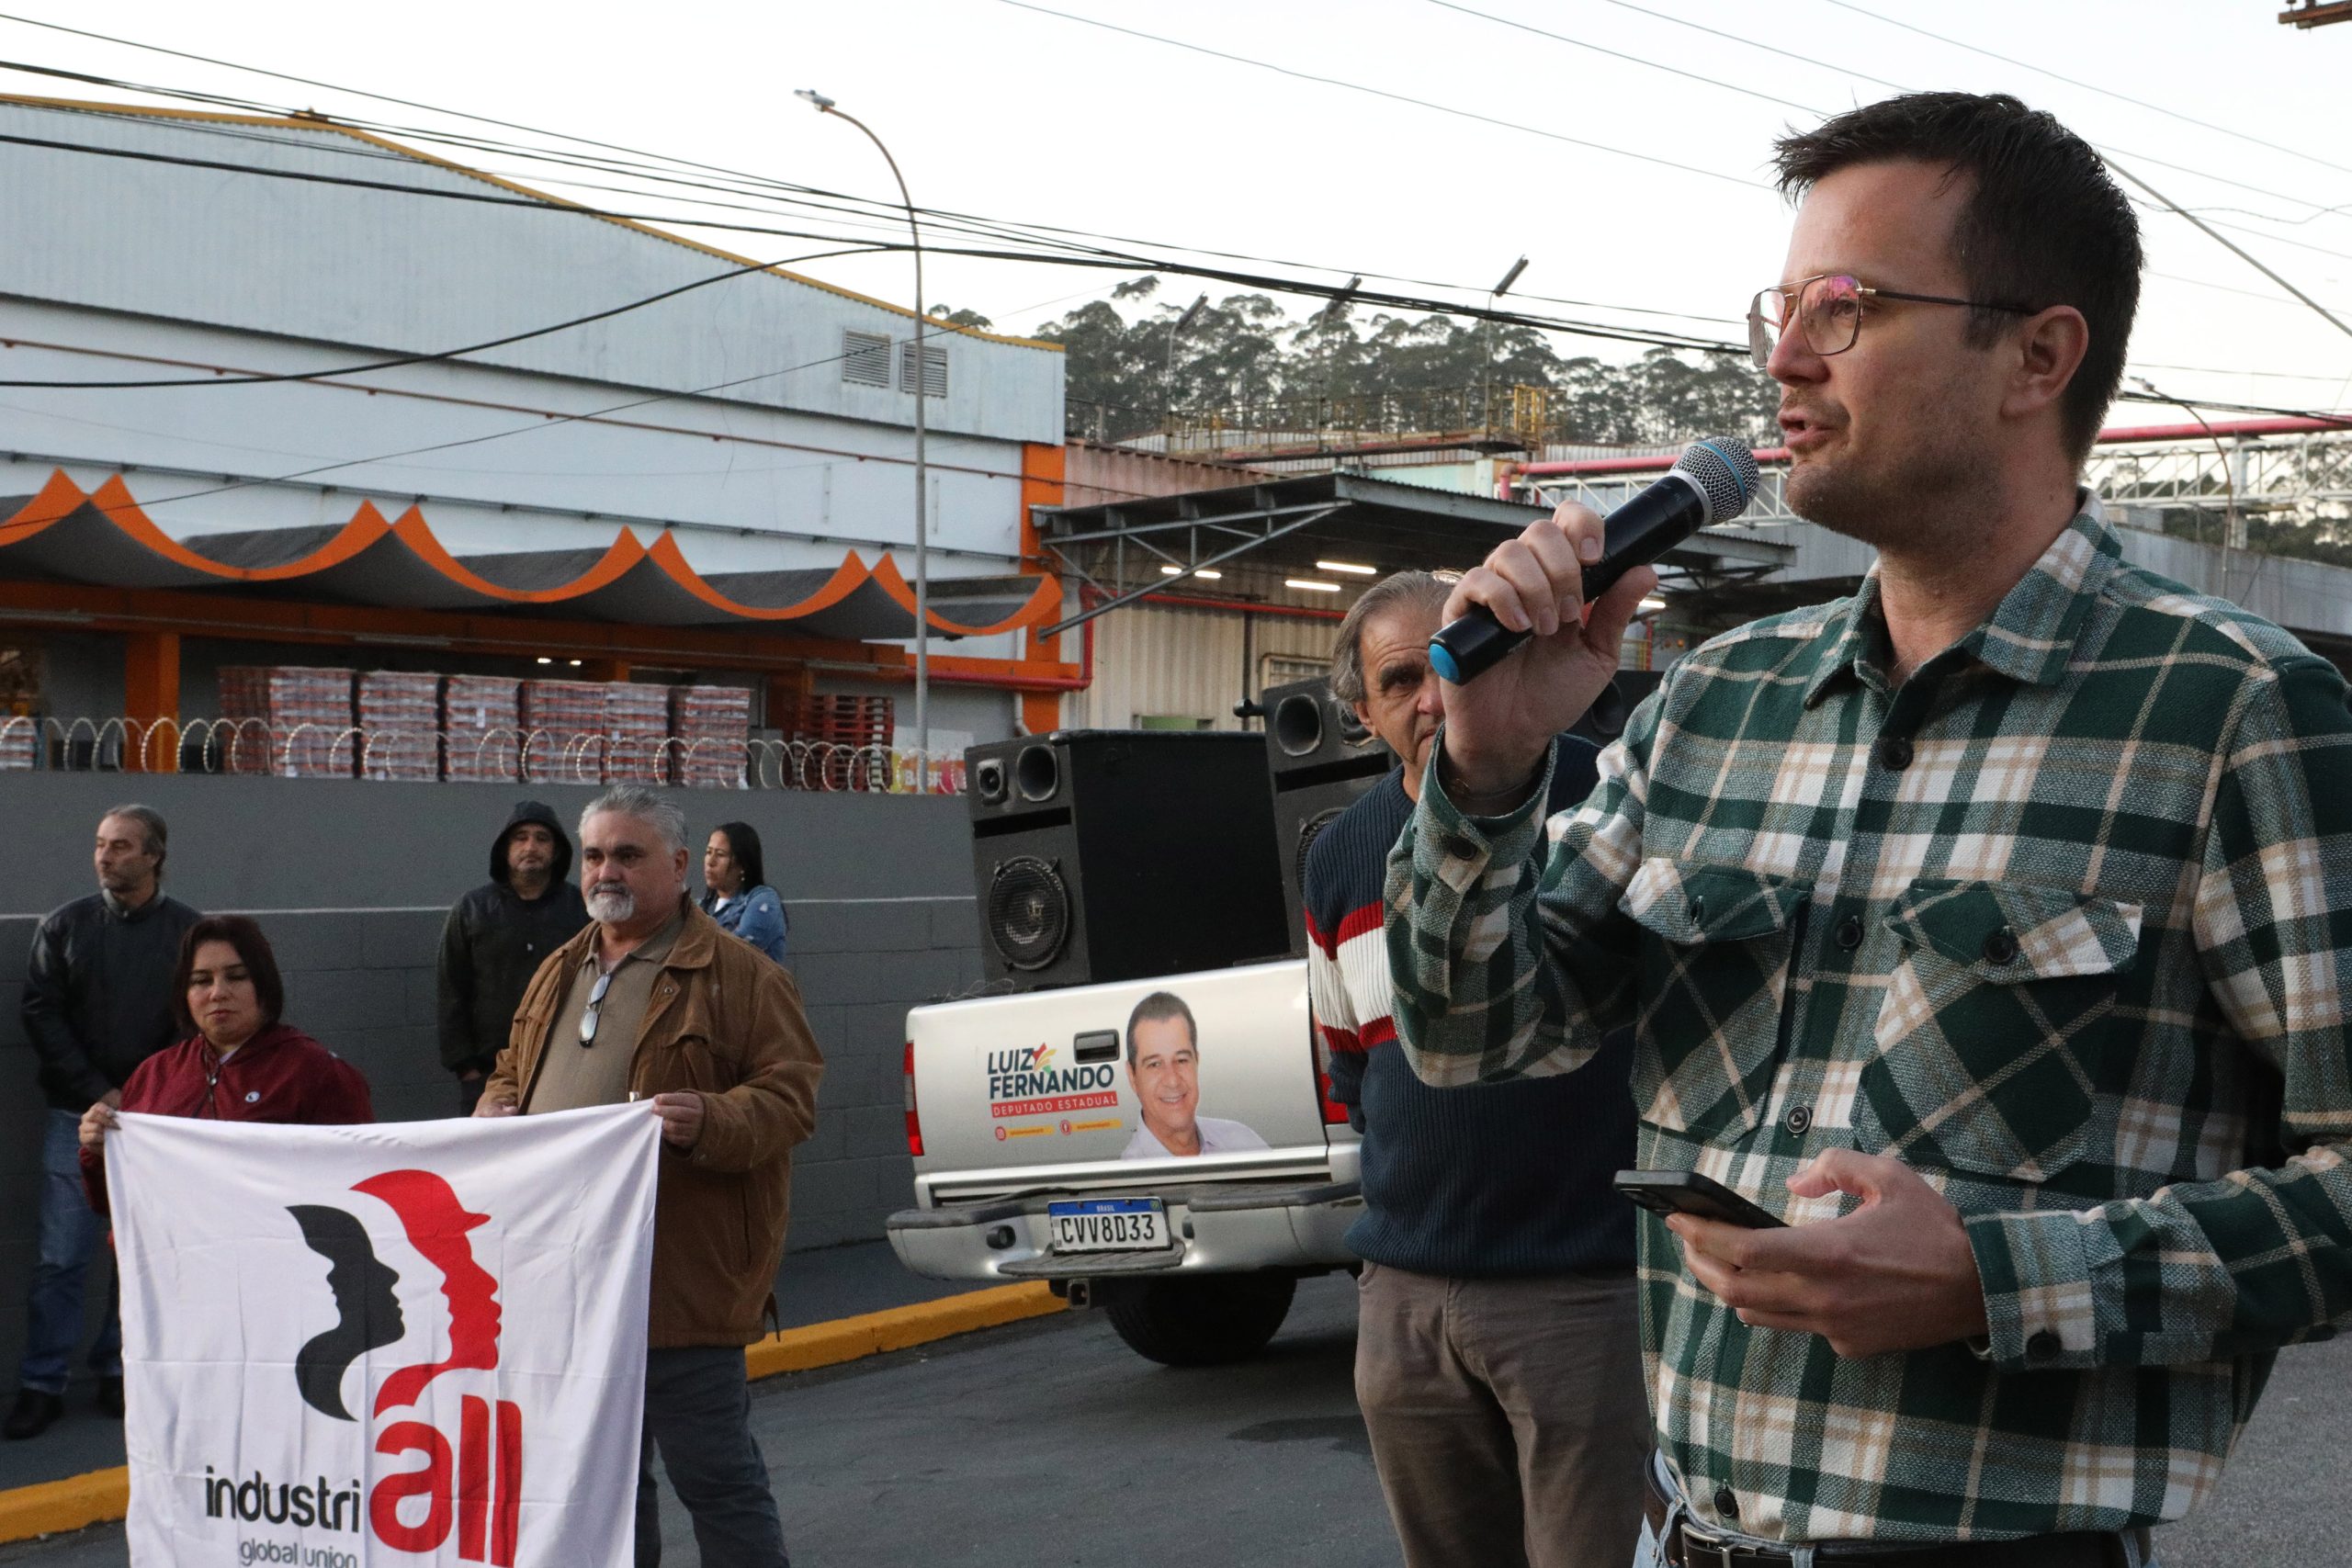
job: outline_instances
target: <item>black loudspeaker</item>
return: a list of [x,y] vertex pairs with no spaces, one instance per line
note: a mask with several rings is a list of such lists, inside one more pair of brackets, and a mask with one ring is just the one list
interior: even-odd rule
[[1253,733],[1075,730],[977,746],[966,753],[983,957],[991,976],[1018,989],[1147,978],[1281,956],[1286,939],[1262,739]]
[[1267,688],[1261,699],[1265,719],[1265,758],[1272,783],[1275,840],[1281,859],[1283,901],[1292,955],[1304,955],[1306,946],[1303,902],[1304,874],[1307,853],[1317,834],[1397,764],[1394,753],[1365,730],[1351,711],[1333,698],[1325,681],[1318,679]]

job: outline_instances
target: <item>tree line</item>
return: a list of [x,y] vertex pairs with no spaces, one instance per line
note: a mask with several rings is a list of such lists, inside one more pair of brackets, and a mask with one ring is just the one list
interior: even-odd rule
[[[1543,441],[1668,446],[1701,434],[1736,434],[1762,446],[1776,442],[1777,388],[1743,356],[1653,348],[1627,364],[1560,355],[1539,330],[1432,315],[1357,314],[1340,303],[1297,320],[1264,293],[1238,293],[1201,302],[1181,332],[1170,333],[1187,306],[1161,296],[1161,279],[1147,274],[1038,328],[1035,336],[1064,346],[1071,434],[1119,439],[1237,411],[1292,409],[1291,423],[1308,423],[1319,406],[1334,424],[1382,405],[1438,421],[1422,428],[1508,427],[1511,387],[1545,389]],[[959,324],[986,328],[983,317],[941,308],[936,313]]]

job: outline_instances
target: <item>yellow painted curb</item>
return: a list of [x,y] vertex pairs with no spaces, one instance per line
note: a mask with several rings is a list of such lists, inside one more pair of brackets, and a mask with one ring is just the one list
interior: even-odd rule
[[119,1519],[126,1515],[128,1494],[128,1467],[118,1467],[0,1492],[0,1541],[14,1541],[47,1534],[77,1529],[96,1522]]
[[[747,1374],[752,1380],[829,1366],[980,1329],[1065,1311],[1067,1303],[1054,1297],[1046,1284],[1039,1282],[1000,1287],[788,1330],[752,1344],[746,1350]],[[0,1542],[16,1541],[120,1519],[127,1514],[128,1467],[118,1467],[0,1492]]]
[[784,1331],[751,1345],[746,1350],[747,1372],[752,1380],[833,1365],[884,1352],[904,1348],[988,1327],[1061,1312],[1068,1306],[1042,1281],[1003,1286]]

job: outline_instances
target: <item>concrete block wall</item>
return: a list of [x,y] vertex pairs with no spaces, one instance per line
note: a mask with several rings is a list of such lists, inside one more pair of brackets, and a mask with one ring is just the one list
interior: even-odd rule
[[[5,1393],[21,1350],[46,1111],[19,1016],[24,959],[40,910],[90,889],[86,848],[99,812],[129,795],[148,798],[172,823],[171,891],[198,908],[254,911],[270,938],[288,987],[287,1016],[367,1074],[379,1121],[452,1115],[458,1098],[436,1054],[435,963],[445,907],[485,874],[485,849],[520,789],[498,786],[35,775],[0,781],[0,807],[17,820],[17,856],[39,873],[15,881],[0,916],[0,1393]],[[677,792],[698,830],[723,817],[752,821],[790,914],[790,962],[826,1063],[815,1135],[796,1154],[791,1252],[880,1236],[886,1214],[911,1201],[911,1164],[905,1148],[901,1072],[907,1008],[971,987],[981,975],[963,802]],[[345,829],[357,809],[368,824],[363,864],[321,867],[312,847]],[[541,785],[529,790],[571,820],[591,792]],[[788,1256],[776,1281],[780,1300],[791,1299],[793,1263]],[[274,848],[253,841],[260,822],[277,835]],[[233,863],[220,863],[223,840],[239,845]],[[103,1299],[103,1259],[91,1294]]]

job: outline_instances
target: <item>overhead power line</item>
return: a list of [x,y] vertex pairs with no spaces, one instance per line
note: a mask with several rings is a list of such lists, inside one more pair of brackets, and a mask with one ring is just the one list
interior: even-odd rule
[[1720,181],[1769,191],[1771,187],[1760,182],[1624,148],[1599,142],[1439,102],[1296,69],[1250,56],[1237,54],[1019,0],[1000,0],[1001,4],[1288,77],[1389,100],[1458,118]]
[[576,328],[639,310],[700,288],[751,274],[842,255],[874,253],[888,246],[859,246],[808,254],[771,263],[749,264],[617,305],[536,328],[452,349],[385,357],[361,363],[300,372],[114,380],[0,379],[0,388],[62,389],[133,389],[195,386],[235,386],[323,380],[414,365],[447,361]]
[[1827,0],[1828,4],[1871,19],[1979,55],[2206,130],[2344,173],[2352,174],[2352,164],[2338,163],[2293,145],[2276,142],[2187,114],[2160,103],[2153,102],[2062,73],[2034,62],[2011,57],[1869,9],[1849,0]]
[[[1268,276],[1142,254],[1080,254],[929,245],[928,254],[1057,265],[1171,273],[1330,300],[1345,296],[1368,306],[1468,318],[1590,337],[1714,354],[1743,355],[1744,346],[1725,341],[1536,315],[1529,312]],[[819,231],[741,223],[723,223],[677,215],[615,210],[503,192],[456,190],[296,170],[283,170],[182,155],[0,133],[0,144],[18,144],[83,154],[209,169],[264,177],[392,192],[406,196],[526,209],[549,214],[707,228],[821,242],[840,238]],[[864,249],[903,250],[904,243],[874,243]]]

